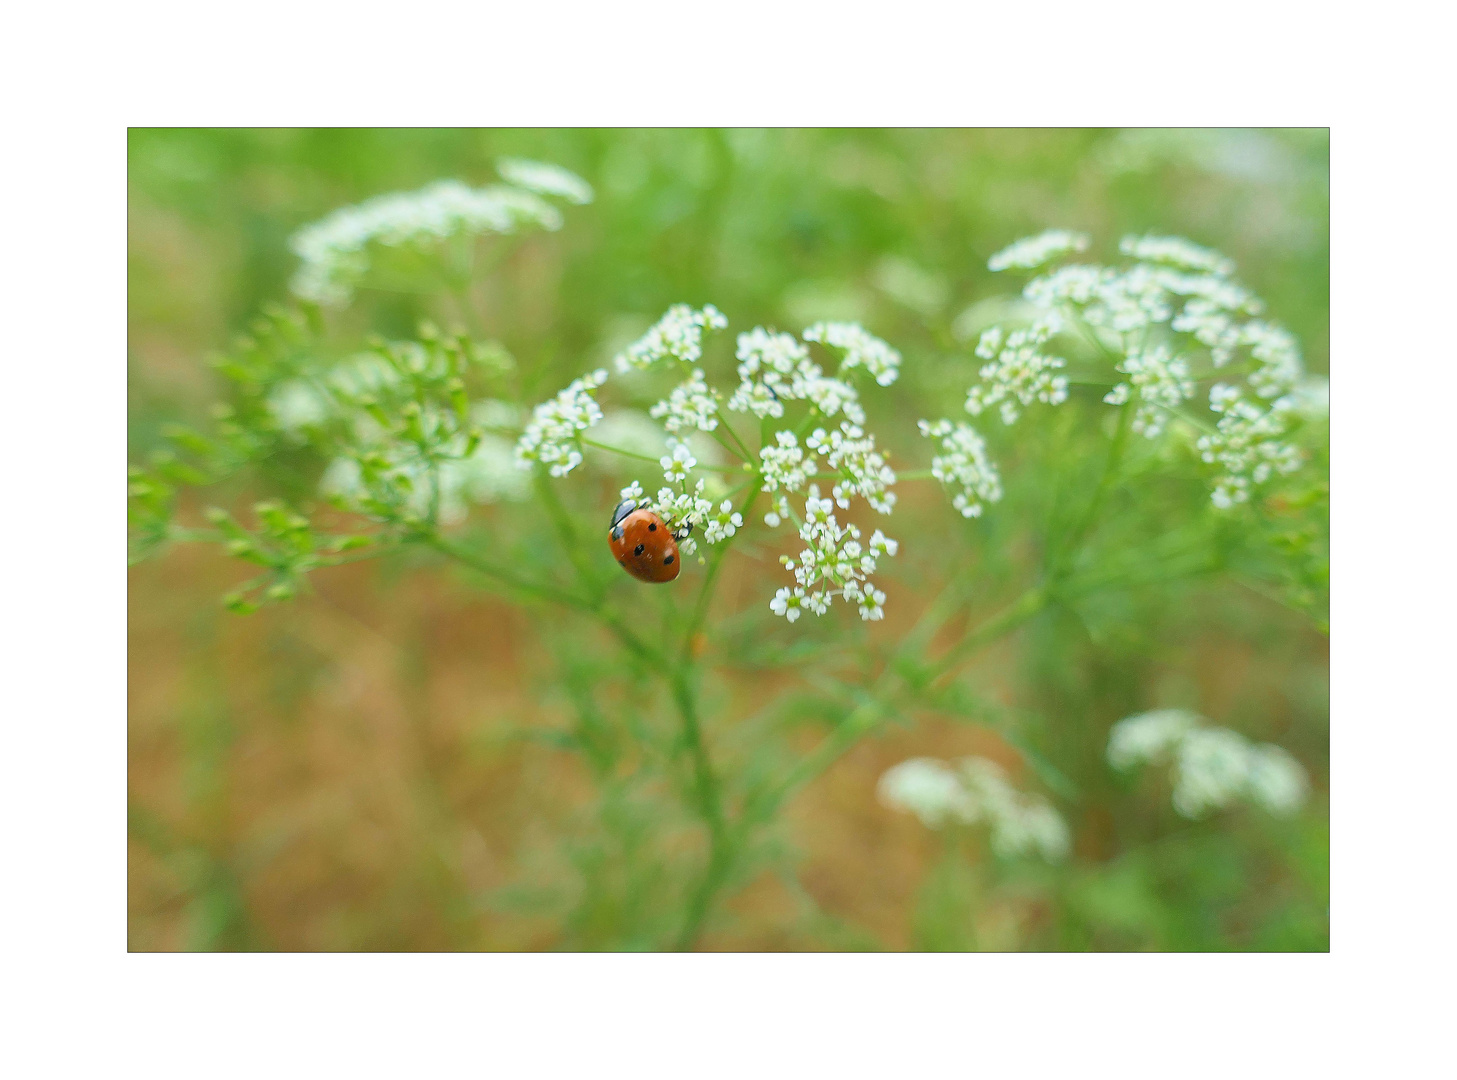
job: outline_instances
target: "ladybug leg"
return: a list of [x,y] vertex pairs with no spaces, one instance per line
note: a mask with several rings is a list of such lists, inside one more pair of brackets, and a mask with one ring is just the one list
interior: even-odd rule
[[690,523],[682,526],[674,532],[674,536],[675,540],[682,541],[692,534],[693,527]]

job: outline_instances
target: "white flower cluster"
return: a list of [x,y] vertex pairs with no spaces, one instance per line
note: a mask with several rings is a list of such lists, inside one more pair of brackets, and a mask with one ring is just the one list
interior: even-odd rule
[[696,363],[702,355],[702,336],[705,329],[721,329],[727,326],[727,319],[710,303],[697,312],[685,304],[675,304],[647,333],[615,358],[615,364],[620,373],[634,369],[646,369],[661,360],[672,358],[687,363]]
[[415,192],[386,194],[334,212],[294,234],[289,245],[303,263],[290,286],[297,296],[325,305],[345,304],[369,268],[368,246],[374,243],[392,247],[436,241],[453,236],[487,233],[510,234],[524,228],[559,229],[564,221],[560,211],[531,191],[503,185],[473,189],[456,180],[439,181]]
[[1220,414],[1215,432],[1200,436],[1196,444],[1203,461],[1221,467],[1212,495],[1213,503],[1222,510],[1247,500],[1253,486],[1265,482],[1274,473],[1287,474],[1298,470],[1303,461],[1298,449],[1282,440],[1286,428],[1286,414],[1294,409],[1295,399],[1285,395],[1265,409],[1243,397],[1239,388],[1217,382],[1210,390],[1210,410]]
[[993,255],[988,262],[988,268],[994,272],[1013,268],[1024,269],[1033,269],[1063,255],[1086,250],[1089,244],[1089,237],[1083,234],[1057,229],[1051,229],[1035,236],[1019,240]]
[[818,485],[810,485],[799,535],[808,545],[796,560],[782,555],[780,562],[795,574],[796,587],[780,587],[770,605],[771,611],[793,623],[805,608],[821,616],[829,610],[833,596],[840,595],[848,603],[857,603],[862,620],[873,621],[883,619],[885,594],[870,583],[869,578],[876,572],[879,557],[895,555],[899,544],[876,529],[865,548],[860,544],[861,530],[852,523],[841,526],[834,515],[834,501],[820,497]]
[[1168,414],[1193,395],[1195,386],[1185,359],[1173,355],[1165,345],[1157,345],[1148,349],[1131,351],[1116,366],[1117,370],[1129,376],[1129,380],[1118,384],[1103,399],[1107,404],[1122,405],[1136,392],[1140,401],[1132,423],[1133,430],[1153,439],[1162,434]]
[[533,416],[517,443],[515,452],[518,466],[528,470],[536,461],[548,465],[550,476],[563,477],[583,461],[580,439],[582,433],[602,420],[603,414],[594,397],[596,390],[608,379],[605,369],[598,370],[575,380],[552,400],[536,405]]
[[1148,235],[1140,237],[1128,236],[1120,241],[1119,249],[1124,254],[1140,260],[1170,264],[1184,269],[1211,273],[1223,277],[1231,275],[1235,269],[1234,262],[1216,251],[1196,245],[1183,238]]
[[806,447],[813,453],[824,457],[828,468],[840,474],[832,490],[832,498],[841,509],[848,509],[853,494],[865,498],[876,511],[882,514],[890,514],[897,496],[887,488],[896,482],[896,475],[876,449],[874,436],[846,420],[833,432],[818,427],[806,441]]
[[703,371],[695,367],[689,379],[674,389],[668,398],[655,404],[650,410],[650,416],[663,421],[664,430],[675,434],[687,428],[694,428],[707,432],[715,430],[718,426],[718,393],[707,384]]
[[1066,365],[1064,359],[1043,353],[1040,349],[1060,330],[1060,322],[1054,315],[1037,319],[1032,325],[1005,336],[1001,327],[993,327],[981,334],[976,350],[976,356],[990,361],[978,371],[983,381],[969,390],[965,408],[971,415],[978,415],[987,408],[1000,404],[1000,415],[1004,424],[1012,425],[1020,415],[1020,409],[1038,400],[1055,406],[1066,400],[1068,393],[1067,377],[1055,373]]
[[1048,861],[1060,861],[1070,850],[1070,834],[1065,822],[1048,800],[1015,788],[999,765],[985,758],[967,757],[952,765],[932,758],[914,758],[900,763],[883,774],[876,789],[880,800],[889,807],[913,813],[928,827],[939,828],[949,823],[989,825],[992,850],[1005,859],[1037,855]]
[[[770,609],[794,622],[805,608],[824,615],[836,595],[857,606],[862,620],[882,620],[886,595],[869,581],[881,558],[895,554],[899,544],[877,529],[864,546],[859,526],[837,522],[833,508],[850,509],[857,496],[882,515],[893,512],[896,474],[864,425],[865,411],[847,373],[862,368],[881,386],[898,378],[901,354],[854,323],[820,323],[807,329],[804,338],[844,352],[836,374],[829,377],[811,357],[807,345],[792,335],[757,327],[737,337],[739,387],[727,403],[729,409],[763,418],[783,419],[786,402],[805,401],[813,418],[837,422],[816,428],[802,441],[794,430],[778,430],[758,451],[756,484],[774,500],[764,520],[771,528],[793,519],[806,546],[797,559],[780,560],[795,574],[795,586],[778,589]],[[636,480],[621,495],[659,514],[674,532],[684,555],[695,551],[694,529],[711,545],[733,537],[744,521],[729,499],[715,504],[708,494],[708,481],[692,475],[699,462],[681,435],[692,430],[714,432],[725,423],[719,395],[696,366],[688,378],[649,410],[669,435],[668,453],[659,458],[666,484],[650,502]],[[593,395],[607,375],[601,370],[572,384],[554,400],[538,405],[516,449],[519,463],[545,462],[553,476],[564,476],[582,461],[581,432],[603,419]],[[681,304],[673,306],[656,325],[614,359],[620,370],[644,369],[668,358],[691,364],[701,359],[703,331],[727,326],[726,318],[710,304],[698,311]],[[808,489],[803,521],[790,507],[789,496]],[[833,483],[827,499],[813,483],[822,466]]]
[[999,501],[1003,494],[998,470],[988,457],[984,440],[968,423],[960,422],[953,426],[950,420],[941,419],[933,422],[919,420],[919,428],[923,437],[940,439],[943,452],[933,457],[931,469],[933,477],[947,487],[956,486],[960,488],[953,497],[953,506],[966,518],[979,517],[986,503]]
[[841,372],[862,366],[880,386],[889,386],[898,378],[901,355],[884,341],[871,335],[856,323],[830,323],[820,322],[806,329],[802,335],[805,341],[819,342],[844,351],[841,366]]
[[[789,431],[780,431],[775,434],[776,445],[762,447],[760,451],[761,473],[763,480],[762,490],[771,494],[781,491],[794,492],[802,488],[817,467],[817,460],[813,453],[806,455],[804,449],[800,447],[794,433]],[[770,526],[778,526],[777,517]]]
[[578,206],[592,202],[594,195],[592,187],[582,178],[555,164],[537,162],[523,159],[503,159],[497,162],[497,171],[504,180],[520,188],[545,195],[559,197]]
[[732,411],[748,412],[760,418],[782,418],[785,412],[784,401],[808,399],[826,418],[841,414],[856,423],[864,423],[865,415],[854,387],[842,379],[825,376],[822,369],[810,359],[807,347],[788,333],[777,333],[758,327],[737,337],[737,354],[740,384],[727,403]]
[[[1203,460],[1221,467],[1212,484],[1211,500],[1222,509],[1250,499],[1251,489],[1274,474],[1299,468],[1300,455],[1285,439],[1303,372],[1298,347],[1287,330],[1258,318],[1262,302],[1231,278],[1235,264],[1223,255],[1176,237],[1124,237],[1119,249],[1135,261],[1126,266],[1069,265],[1046,272],[1028,283],[1022,296],[1045,312],[1031,330],[1010,335],[1003,346],[1003,329],[995,326],[984,332],[976,354],[993,362],[981,369],[983,382],[970,390],[966,409],[975,416],[990,405],[1001,403],[1003,420],[1009,423],[1034,399],[1052,402],[1066,398],[1067,380],[1052,373],[1062,361],[1044,356],[1038,346],[1069,320],[1091,337],[1100,352],[1114,352],[1116,370],[1124,376],[1103,398],[1115,407],[1136,401],[1133,428],[1152,439],[1160,436],[1181,406],[1194,397],[1199,382],[1226,367],[1243,374],[1254,399],[1226,386],[1211,393],[1211,410],[1222,415],[1215,430],[1197,441]],[[1012,245],[997,257],[998,267],[1039,265],[1075,249],[1044,236]],[[1168,339],[1181,333],[1193,339],[1188,349]]]
[[1127,717],[1113,726],[1106,753],[1111,766],[1122,771],[1141,763],[1173,764],[1173,804],[1178,813],[1191,819],[1241,800],[1252,802],[1275,814],[1286,815],[1296,812],[1306,799],[1308,783],[1304,769],[1288,752],[1272,744],[1256,745],[1234,731],[1204,725],[1201,717],[1183,710],[1161,710]]

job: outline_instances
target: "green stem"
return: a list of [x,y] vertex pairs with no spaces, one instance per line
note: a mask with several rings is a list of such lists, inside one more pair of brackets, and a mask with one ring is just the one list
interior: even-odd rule
[[754,462],[758,460],[757,455],[751,452],[733,427],[727,421],[727,420],[720,417],[720,426],[727,431],[737,446],[738,446],[743,458],[747,462]]
[[688,670],[678,669],[670,678],[673,695],[683,723],[683,738],[692,760],[695,810],[703,820],[709,832],[709,855],[704,877],[690,898],[685,920],[675,945],[678,950],[688,950],[694,946],[712,908],[714,898],[723,884],[733,860],[732,841],[725,821],[720,786],[704,741],[697,713],[695,697]]

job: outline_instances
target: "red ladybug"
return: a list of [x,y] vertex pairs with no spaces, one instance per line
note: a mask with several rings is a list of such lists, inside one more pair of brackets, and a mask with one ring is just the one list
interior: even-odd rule
[[613,513],[609,534],[609,545],[616,560],[635,578],[648,583],[665,583],[673,580],[680,574],[681,562],[676,537],[657,514],[647,509],[638,509],[635,500],[627,499],[618,504]]

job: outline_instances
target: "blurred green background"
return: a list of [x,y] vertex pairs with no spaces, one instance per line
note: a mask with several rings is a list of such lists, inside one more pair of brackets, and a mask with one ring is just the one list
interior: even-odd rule
[[[1328,370],[1328,135],[1322,130],[863,130],[136,130],[129,135],[129,434],[132,459],[143,459],[172,419],[203,425],[222,388],[202,360],[243,330],[264,302],[287,300],[291,232],[339,206],[447,177],[487,184],[504,155],[558,163],[593,183],[597,201],[569,211],[563,231],[523,243],[480,301],[482,323],[516,356],[527,400],[543,399],[608,356],[674,302],[715,303],[739,331],[757,323],[799,328],[821,318],[856,319],[904,352],[906,377],[890,399],[894,421],[875,421],[899,463],[927,460],[913,430],[919,416],[956,415],[975,370],[966,338],[987,321],[974,306],[1018,287],[985,270],[987,257],[1012,240],[1053,226],[1086,230],[1105,259],[1125,232],[1179,234],[1233,256],[1242,279],[1300,339],[1310,372]],[[217,597],[245,573],[211,549],[177,548],[130,571],[129,939],[132,949],[649,948],[654,862],[631,803],[606,802],[577,759],[508,731],[551,726],[610,676],[611,656],[587,634],[466,588],[457,576],[424,562],[342,567],[322,574],[314,595],[243,618],[224,613]],[[947,841],[876,804],[873,784],[885,767],[908,756],[982,753],[1017,769],[1023,759],[981,715],[926,711],[853,752],[797,799],[781,833],[798,869],[765,874],[735,897],[705,943],[715,948],[879,948],[1328,949],[1328,649],[1319,616],[1270,592],[1219,579],[1159,597],[1112,598],[1097,611],[1047,613],[982,665],[980,687],[1018,715],[1082,793],[1069,815],[1076,856],[1059,870],[996,867],[975,844]],[[1122,714],[1183,700],[1223,725],[1284,745],[1310,770],[1316,792],[1305,812],[1288,822],[1239,811],[1192,824],[1172,815],[1165,790],[1133,790],[1099,770],[1106,728]],[[908,618],[939,571],[937,533],[961,527],[935,492],[906,497],[891,530],[908,548],[892,598]],[[726,698],[749,700],[793,675],[748,656],[741,642],[716,671]],[[415,296],[371,295],[358,328],[406,338],[431,310]],[[750,566],[724,582],[724,639],[733,645],[735,611],[763,605],[768,594]],[[491,527],[532,529],[527,511],[501,510]]]

